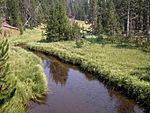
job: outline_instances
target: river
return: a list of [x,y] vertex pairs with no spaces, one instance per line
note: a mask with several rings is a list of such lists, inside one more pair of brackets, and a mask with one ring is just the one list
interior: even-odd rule
[[39,57],[41,57],[43,65],[43,69],[47,78],[48,82],[48,87],[50,91],[46,97],[43,99],[44,103],[40,104],[36,103],[33,103],[29,105],[26,113],[144,113],[143,109],[138,106],[134,101],[130,100],[126,97],[115,91],[109,88],[101,82],[95,77],[91,74],[82,72],[78,67],[66,64],[61,62],[57,59],[52,57],[47,57],[41,54],[38,54]]

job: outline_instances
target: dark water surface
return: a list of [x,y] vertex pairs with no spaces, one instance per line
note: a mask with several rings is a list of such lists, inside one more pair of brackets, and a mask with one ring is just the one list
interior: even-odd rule
[[137,106],[134,102],[130,100],[118,93],[108,88],[91,74],[86,74],[80,71],[77,67],[68,65],[63,63],[56,59],[50,57],[48,58],[43,55],[39,55],[42,59],[43,63],[43,68],[47,78],[48,82],[49,89],[53,93],[49,93],[47,97],[45,97],[45,103],[43,104],[32,103],[27,109],[27,113],[144,113],[142,109]]

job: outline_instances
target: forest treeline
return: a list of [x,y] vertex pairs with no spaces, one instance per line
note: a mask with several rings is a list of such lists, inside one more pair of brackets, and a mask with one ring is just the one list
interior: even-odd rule
[[150,1],[148,0],[69,0],[68,4],[70,11],[69,9],[69,14],[71,11],[71,15],[75,16],[76,19],[83,20],[87,20],[94,25],[95,29],[96,29],[96,33],[104,33],[110,35],[114,35],[118,33],[124,34],[128,36],[131,35],[136,35],[139,33],[149,34],[150,26]]
[[[61,2],[66,10],[66,14],[68,17],[80,20],[87,21],[93,25],[94,31],[95,34],[99,34],[114,35],[120,34],[127,37],[132,36],[140,36],[148,39],[150,38],[147,38],[150,33],[150,1],[148,0],[4,0],[6,1],[2,0],[0,2],[1,17],[5,17],[8,22],[12,25],[19,28],[22,32],[23,28],[32,28],[37,26],[42,23],[46,22],[50,15],[49,13],[53,4],[57,4]],[[57,13],[61,14],[61,11]]]

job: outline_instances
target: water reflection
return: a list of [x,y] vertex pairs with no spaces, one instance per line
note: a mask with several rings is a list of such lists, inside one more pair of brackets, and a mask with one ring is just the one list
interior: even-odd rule
[[33,109],[28,110],[28,113],[144,113],[142,109],[138,107],[135,103],[123,96],[119,94],[119,93],[108,88],[101,82],[95,77],[92,74],[82,73],[77,67],[65,64],[54,58],[49,58],[40,55],[43,61],[43,67],[49,83],[49,88],[52,89],[53,93],[52,95],[48,95],[48,97],[44,105],[39,105],[35,103],[30,106],[34,106]]
[[49,76],[52,81],[58,85],[65,86],[66,83],[68,78],[68,74],[69,68],[62,64],[61,64],[56,60],[49,60],[51,59],[47,60],[43,59],[42,58],[43,64],[44,69],[48,69],[48,71],[46,72]]
[[108,88],[108,92],[112,100],[116,105],[115,105],[117,109],[117,111],[118,113],[143,113],[141,109],[141,111],[139,110],[138,112],[135,110],[137,110],[136,106],[137,107],[133,101],[128,99],[126,98],[128,97],[124,97],[117,92],[113,90],[109,89]]
[[[51,79],[57,84],[61,84],[59,85],[65,86],[66,83],[69,75],[68,74],[70,66],[71,65],[69,65],[62,63],[56,59],[55,58],[51,58],[54,60],[43,60],[45,63],[44,69],[45,67],[49,67],[49,76],[51,76]],[[97,80],[97,78],[91,74],[87,73],[85,77],[86,77],[86,79],[90,81]],[[73,66],[71,66],[74,70],[78,70],[77,67]]]
[[68,70],[69,70],[65,65],[61,64],[57,61],[54,61],[50,63],[50,71],[52,79],[53,80],[54,80],[56,84],[62,84],[60,85],[65,86],[66,83],[68,78]]

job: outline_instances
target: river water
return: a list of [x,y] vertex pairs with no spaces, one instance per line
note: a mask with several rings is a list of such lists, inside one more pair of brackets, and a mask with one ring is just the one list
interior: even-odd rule
[[91,74],[81,72],[78,68],[79,67],[69,65],[61,62],[55,58],[51,57],[47,57],[41,54],[37,55],[41,57],[43,64],[43,69],[46,75],[48,82],[48,86],[50,91],[48,95],[44,98],[44,102],[43,104],[33,103],[32,104],[28,106],[27,113],[144,113],[143,109],[136,105],[133,101],[128,99],[117,92],[107,87],[95,77]]

